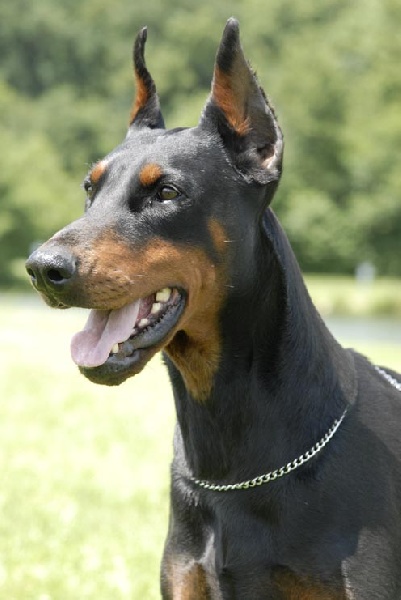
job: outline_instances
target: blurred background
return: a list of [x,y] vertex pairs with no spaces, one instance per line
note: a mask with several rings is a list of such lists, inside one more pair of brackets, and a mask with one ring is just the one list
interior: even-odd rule
[[158,359],[142,374],[117,390],[100,389],[79,377],[68,355],[69,337],[82,326],[85,318],[79,311],[57,312],[44,308],[32,294],[22,265],[31,248],[83,212],[84,194],[80,186],[89,165],[111,150],[124,136],[134,92],[131,59],[132,43],[138,29],[148,24],[147,63],[156,82],[167,127],[196,125],[209,90],[215,53],[226,19],[233,15],[240,19],[243,48],[276,108],[286,141],[284,176],[273,205],[296,252],[314,300],[332,330],[344,344],[358,348],[375,361],[401,370],[401,71],[400,0],[301,0],[221,0],[217,2],[186,0],[136,2],[132,1],[79,0],[15,0],[0,3],[0,343],[0,598],[29,600],[158,598],[158,565],[167,523],[168,467],[174,418],[169,387]]

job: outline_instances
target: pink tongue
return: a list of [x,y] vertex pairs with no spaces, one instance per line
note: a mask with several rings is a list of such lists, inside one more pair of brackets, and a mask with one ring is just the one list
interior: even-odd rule
[[123,342],[128,339],[135,325],[139,310],[141,301],[139,300],[135,302],[117,310],[106,311],[102,310],[91,310],[89,316],[88,320],[83,330],[73,336],[71,343],[71,355],[73,360],[78,366],[85,367],[94,367],[102,365],[107,359],[114,344]]

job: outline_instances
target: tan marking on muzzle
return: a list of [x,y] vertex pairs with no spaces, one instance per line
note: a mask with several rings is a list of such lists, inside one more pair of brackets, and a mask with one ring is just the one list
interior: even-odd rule
[[89,246],[75,247],[74,251],[79,258],[77,283],[73,291],[76,305],[107,310],[119,308],[141,297],[145,297],[166,287],[183,289],[187,294],[187,304],[178,325],[165,340],[163,347],[182,374],[187,389],[196,400],[203,401],[208,397],[212,388],[214,376],[219,365],[221,346],[219,323],[219,315],[225,294],[225,273],[221,265],[215,265],[207,254],[200,248],[177,244],[156,237],[143,247],[134,248],[111,231],[93,241]]

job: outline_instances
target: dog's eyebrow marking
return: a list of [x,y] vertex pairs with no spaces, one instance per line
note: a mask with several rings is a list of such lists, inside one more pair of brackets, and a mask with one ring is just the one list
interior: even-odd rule
[[106,168],[106,162],[104,161],[98,161],[92,168],[89,174],[89,177],[92,183],[96,184],[98,183],[105,172]]
[[162,169],[159,164],[153,163],[147,163],[141,170],[139,174],[139,180],[142,186],[149,187],[153,185],[162,177],[163,173]]

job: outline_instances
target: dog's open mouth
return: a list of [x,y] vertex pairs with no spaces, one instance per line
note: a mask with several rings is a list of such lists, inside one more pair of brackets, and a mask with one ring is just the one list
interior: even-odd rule
[[139,362],[143,362],[144,350],[159,346],[177,324],[185,307],[185,293],[175,288],[165,288],[140,299],[117,310],[91,310],[87,323],[82,331],[74,335],[71,342],[71,352],[72,358],[86,376],[101,383],[107,383],[106,379],[126,379],[125,373]]

